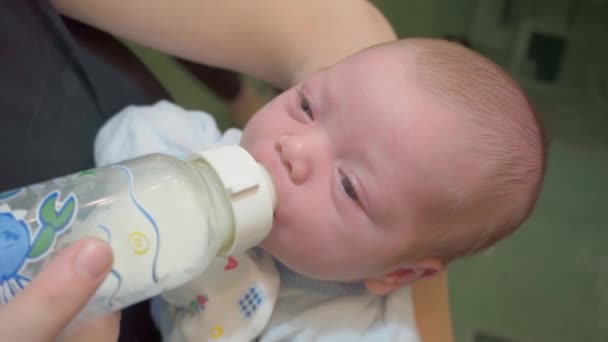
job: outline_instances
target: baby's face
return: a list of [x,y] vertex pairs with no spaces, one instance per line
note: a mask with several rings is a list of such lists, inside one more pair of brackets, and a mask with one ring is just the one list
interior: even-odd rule
[[451,131],[451,121],[447,116],[435,114],[443,111],[426,93],[416,87],[415,77],[403,55],[386,48],[375,48],[358,54],[313,75],[297,86],[283,93],[259,111],[245,128],[242,144],[272,174],[278,194],[278,203],[272,230],[261,246],[295,271],[315,278],[347,281],[382,275],[396,266],[397,257],[412,245],[420,220],[420,205],[431,198],[444,176]]

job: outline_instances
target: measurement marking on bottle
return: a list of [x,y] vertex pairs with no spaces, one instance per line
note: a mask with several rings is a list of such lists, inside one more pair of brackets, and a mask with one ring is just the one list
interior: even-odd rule
[[211,335],[212,338],[215,339],[222,337],[224,333],[224,330],[222,326],[220,325],[216,325],[218,326],[213,327]]
[[[134,193],[134,176],[130,169],[121,165],[115,165],[111,168],[119,169],[127,175],[129,196],[132,202],[154,228],[154,233],[156,234],[155,243],[152,271],[152,278],[155,283],[158,283],[157,270],[157,263],[160,246],[160,241],[159,230],[156,222],[152,216],[143,207],[138,201]],[[134,252],[138,255],[144,255],[148,250],[150,245],[147,237],[144,233],[139,232],[145,239],[145,245],[142,241],[130,246],[136,246],[139,248],[134,248]],[[140,239],[136,239],[137,242]]]
[[140,231],[133,231],[128,238],[129,244],[135,254],[140,255],[144,255],[149,251],[150,245],[149,241],[146,235]]

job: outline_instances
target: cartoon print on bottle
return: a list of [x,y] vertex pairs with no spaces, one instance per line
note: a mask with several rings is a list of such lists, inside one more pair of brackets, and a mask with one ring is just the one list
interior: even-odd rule
[[22,210],[13,210],[6,204],[0,205],[0,284],[1,290],[0,303],[6,303],[31,281],[27,276],[21,274],[26,264],[40,260],[50,253],[58,235],[64,233],[74,220],[77,210],[77,197],[72,193],[68,194],[64,201],[59,201],[60,191],[53,191],[45,196],[40,202],[37,211],[38,230],[32,239],[32,230],[28,223],[24,220],[26,212]]

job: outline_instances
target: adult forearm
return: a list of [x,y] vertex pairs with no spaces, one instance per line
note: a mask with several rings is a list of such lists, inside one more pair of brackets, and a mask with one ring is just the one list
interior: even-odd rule
[[281,87],[293,84],[310,72],[336,62],[346,56],[365,47],[396,38],[394,32],[384,17],[366,0],[309,0],[305,1],[285,0],[174,0],[53,0],[54,5],[64,14],[124,38],[188,59],[251,74]]

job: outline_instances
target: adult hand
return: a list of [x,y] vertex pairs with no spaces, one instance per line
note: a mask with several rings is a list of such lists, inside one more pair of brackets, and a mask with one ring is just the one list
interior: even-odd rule
[[[95,292],[111,269],[113,258],[111,248],[104,242],[97,239],[84,239],[63,250],[41,271],[27,288],[19,294],[10,302],[0,308],[0,336],[7,341],[50,341],[55,340],[75,317]],[[68,332],[63,336],[64,340],[109,341],[116,341],[118,336],[119,322],[119,314],[118,313],[88,322]]]

